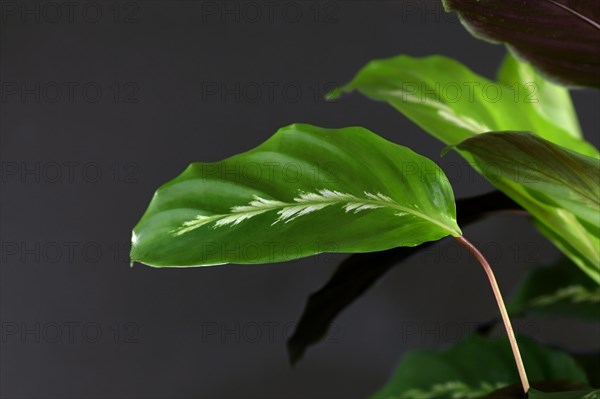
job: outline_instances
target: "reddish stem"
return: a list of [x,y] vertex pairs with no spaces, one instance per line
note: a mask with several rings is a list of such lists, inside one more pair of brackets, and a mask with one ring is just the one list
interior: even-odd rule
[[511,347],[523,388],[524,392],[527,393],[530,387],[515,335],[498,285],[491,267],[483,255],[473,244],[463,237],[459,236],[454,238],[462,245],[477,259],[482,266],[488,278],[498,305]]

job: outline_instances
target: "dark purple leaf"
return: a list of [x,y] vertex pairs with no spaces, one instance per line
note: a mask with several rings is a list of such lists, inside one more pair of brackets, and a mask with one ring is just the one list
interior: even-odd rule
[[544,74],[565,85],[600,87],[600,1],[596,0],[443,0],[446,10],[457,12],[462,22],[473,35],[493,42],[506,43],[515,54],[533,64]]

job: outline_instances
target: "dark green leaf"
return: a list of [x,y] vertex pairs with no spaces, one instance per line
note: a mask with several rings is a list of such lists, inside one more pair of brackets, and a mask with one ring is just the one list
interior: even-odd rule
[[523,394],[523,389],[521,384],[516,384],[497,390],[485,397],[485,399],[525,399],[538,398],[540,397],[535,395],[546,395],[554,393],[560,395],[567,395],[566,398],[563,396],[558,396],[557,398],[572,399],[582,399],[587,394],[594,391],[593,389],[589,388],[584,384],[578,384],[566,381],[544,381],[542,382],[535,382],[530,385],[532,385],[528,396]]
[[544,392],[532,389],[528,393],[528,399],[600,399],[600,390],[594,389],[589,389],[574,391],[552,392]]
[[[374,283],[395,265],[424,249],[430,243],[426,243],[418,247],[404,247],[371,253],[353,254],[342,262],[334,274],[324,287],[311,295],[294,333],[288,342],[288,352],[292,363],[296,363],[302,356],[307,348],[327,335],[327,331],[337,315],[359,297]],[[522,212],[522,208],[498,190],[490,193],[468,198],[456,200],[458,222],[460,226],[465,226],[486,216],[498,212]]]
[[572,354],[573,357],[581,367],[585,370],[589,380],[590,386],[595,387],[600,387],[600,352],[596,351],[597,352],[585,353],[578,353]]
[[600,87],[600,6],[595,0],[450,0],[443,0],[447,11],[455,11],[467,29],[476,37],[498,43],[505,43],[510,50],[532,63],[544,73],[567,85]]
[[600,321],[600,286],[579,270],[568,260],[564,259],[552,266],[537,268],[529,272],[519,286],[507,305],[508,312],[514,315],[524,313],[531,313],[553,315],[557,314],[567,316],[577,317],[593,321]]
[[156,267],[209,265],[231,263],[251,264],[284,261],[325,252],[366,252],[383,250],[399,246],[414,246],[450,235],[461,235],[455,219],[455,205],[452,190],[446,177],[436,164],[406,148],[392,143],[363,128],[326,129],[308,125],[296,124],[281,129],[272,137],[257,148],[217,163],[193,163],[178,177],[159,188],[143,217],[133,231],[131,259]]
[[[553,226],[556,230],[567,231],[575,227],[583,230],[578,237],[579,241],[569,244],[584,246],[593,259],[600,259],[600,160],[584,156],[556,145],[533,134],[524,132],[493,132],[477,135],[459,144],[456,148],[472,156],[478,170],[483,171],[483,175],[494,184],[502,187],[505,181],[516,183],[538,202],[564,213],[568,212],[573,222]],[[583,270],[596,280],[600,281],[600,261],[594,264],[584,265]]]
[[545,202],[567,209],[584,221],[600,229],[600,160],[584,156],[556,145],[533,134],[524,132],[491,132],[477,135],[459,144],[456,148],[469,152],[478,164],[478,168],[486,171],[485,176],[493,182],[501,178],[509,179],[519,183]]
[[[373,396],[373,399],[447,399],[480,398],[502,387],[518,383],[519,378],[509,344],[507,339],[488,339],[473,335],[451,348],[439,352],[428,350],[414,350],[405,355],[385,386]],[[518,338],[521,353],[530,381],[561,380],[585,384],[587,380],[584,372],[569,355],[540,346],[527,337]]]

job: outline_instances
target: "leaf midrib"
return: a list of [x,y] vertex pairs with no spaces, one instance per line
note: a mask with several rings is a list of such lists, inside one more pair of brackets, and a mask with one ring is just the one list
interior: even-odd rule
[[[210,218],[197,227],[200,227],[234,215],[248,215],[253,214],[257,215],[269,212],[302,206],[323,205],[328,206],[338,204],[347,204],[356,203],[364,205],[376,205],[378,209],[385,208],[391,209],[415,216],[435,225],[447,231],[452,235],[461,235],[461,232],[437,220],[432,218],[421,212],[412,208],[401,205],[391,198],[392,202],[367,198],[361,198],[350,194],[346,194],[348,197],[344,199],[336,198],[327,198],[316,200],[306,200],[295,202],[285,202],[277,200],[267,200],[273,201],[273,205],[250,209],[250,205],[244,205],[232,207],[230,213],[209,215],[198,215]],[[243,208],[248,206],[248,210],[238,211],[233,211],[237,207]],[[282,220],[280,221],[287,222],[292,220]],[[186,223],[191,223],[195,220],[191,220]],[[348,213],[352,212],[352,210],[345,212]],[[371,208],[366,210],[372,210],[375,208]],[[184,232],[186,232],[194,229],[190,229]],[[323,209],[318,209],[317,212]],[[219,226],[212,226],[214,228]]]

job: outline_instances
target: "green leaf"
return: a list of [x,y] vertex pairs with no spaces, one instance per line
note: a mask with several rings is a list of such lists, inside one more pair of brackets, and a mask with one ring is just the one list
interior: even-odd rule
[[511,315],[526,313],[531,313],[547,315],[560,315],[576,317],[592,321],[600,321],[600,286],[591,280],[582,272],[574,267],[569,260],[564,259],[554,265],[547,267],[541,267],[530,271],[520,283],[507,305],[507,309]]
[[[412,350],[404,356],[386,385],[371,398],[376,399],[447,399],[480,398],[500,388],[519,382],[519,378],[510,347],[507,339],[494,339],[472,336],[450,348],[438,352],[430,350]],[[587,383],[585,373],[569,355],[540,346],[528,338],[522,337],[518,339],[521,353],[530,381],[560,380]]]
[[[495,83],[477,75],[461,64],[448,58],[437,56],[422,58],[400,56],[389,59],[373,61],[363,68],[351,82],[332,95],[357,90],[373,99],[388,102],[428,132],[448,145],[455,145],[478,134],[488,131],[531,131],[552,142],[571,150],[598,159],[600,155],[595,147],[579,137],[573,117],[569,116],[572,105],[565,93],[555,97],[556,91],[551,84],[541,84],[535,87],[538,93],[528,92],[519,87],[528,85],[526,81],[520,80],[521,85],[510,87],[505,84],[510,79],[527,79],[524,66],[515,67],[516,60],[508,59],[499,73],[501,83]],[[550,206],[536,197],[519,182],[501,177],[494,184],[533,215],[538,229],[579,266],[599,283],[600,277],[596,271],[600,262],[597,237],[568,209]],[[554,108],[565,109],[556,121],[548,118]],[[461,155],[483,174],[470,154],[462,151]],[[534,81],[543,83],[543,78],[536,75]],[[494,97],[493,92],[503,93]]]
[[527,103],[532,105],[539,115],[547,119],[548,121],[561,127],[568,133],[576,138],[582,138],[579,122],[568,89],[550,82],[538,74],[530,64],[520,62],[508,53],[498,72],[498,82],[507,86],[528,92],[535,93],[532,101]]
[[466,151],[472,155],[479,168],[486,171],[485,177],[493,182],[501,178],[512,180],[520,184],[545,203],[567,209],[594,228],[600,236],[600,160],[584,156],[556,145],[533,134],[525,132],[491,132],[477,135],[464,141],[455,147],[461,150]]
[[588,389],[575,391],[555,392],[544,392],[533,389],[530,389],[528,393],[528,399],[600,399],[600,390],[596,389]]
[[414,246],[450,235],[458,236],[462,233],[456,223],[455,205],[451,187],[445,175],[436,164],[406,148],[392,143],[363,128],[326,129],[308,125],[298,124],[283,128],[257,148],[216,163],[193,163],[178,177],[159,188],[144,215],[133,231],[131,260],[154,266],[197,266],[231,263],[250,264],[285,261],[324,252],[365,252],[382,250],[400,246]]
[[545,398],[568,399],[590,399],[595,397],[593,395],[596,390],[584,384],[565,381],[542,381],[533,383],[526,397],[523,393],[523,389],[521,384],[516,384],[502,388],[489,394],[485,399],[536,399]]
[[[580,247],[590,256],[590,261],[582,266],[584,271],[597,281],[600,281],[600,200],[600,160],[584,156],[556,145],[533,134],[524,132],[492,132],[477,135],[462,142],[456,148],[467,153],[473,158],[477,168],[491,182],[499,187],[505,186],[506,181],[515,183],[533,199],[562,216],[563,222],[551,226],[553,231],[570,232],[577,240],[567,244]],[[550,227],[543,218],[539,223],[543,223],[546,228],[541,231],[546,232]]]
[[[372,61],[362,68],[352,81],[330,95],[335,98],[340,93],[356,90],[373,99],[387,102],[435,137],[449,145],[454,145],[476,134],[489,131],[520,130],[532,131],[544,138],[565,147],[589,156],[598,157],[598,152],[591,144],[579,138],[579,131],[571,117],[565,116],[572,107],[569,96],[564,93],[557,97],[555,86],[545,82],[541,76],[533,74],[533,83],[529,74],[514,71],[519,62],[511,58],[507,59],[500,73],[501,82],[493,82],[475,73],[457,61],[443,56],[434,56],[418,58],[402,55],[392,58]],[[549,117],[548,113],[555,108],[565,109],[558,120]]]
[[600,8],[595,0],[541,0],[533,1],[511,0],[443,0],[446,11],[456,11],[468,31],[476,37],[496,43],[505,43],[512,52],[529,61],[546,74],[567,85],[600,87],[600,54],[597,50],[600,46]]

